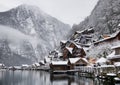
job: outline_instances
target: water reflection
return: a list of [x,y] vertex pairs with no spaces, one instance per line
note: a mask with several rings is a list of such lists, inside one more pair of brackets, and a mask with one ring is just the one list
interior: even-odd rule
[[95,79],[90,78],[80,77],[69,75],[50,75],[49,72],[39,71],[0,71],[0,85],[111,85],[107,83],[106,82],[106,81]]

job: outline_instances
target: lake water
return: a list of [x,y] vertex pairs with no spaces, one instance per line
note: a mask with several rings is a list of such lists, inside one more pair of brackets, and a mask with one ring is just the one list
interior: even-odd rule
[[107,83],[103,80],[94,79],[90,78],[81,77],[69,75],[50,75],[50,73],[49,72],[39,71],[16,71],[18,70],[14,71],[7,71],[3,70],[5,71],[0,71],[0,85],[112,85],[114,84]]

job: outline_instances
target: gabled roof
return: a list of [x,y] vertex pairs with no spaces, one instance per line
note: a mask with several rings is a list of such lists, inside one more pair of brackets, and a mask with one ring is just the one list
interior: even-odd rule
[[69,58],[70,63],[73,64],[80,60],[80,58]]
[[72,55],[72,52],[73,48],[67,47],[66,48]]
[[86,58],[82,58],[76,57],[78,58],[69,58],[70,63],[73,64],[79,61],[79,60],[83,60],[85,63],[89,63],[87,59]]

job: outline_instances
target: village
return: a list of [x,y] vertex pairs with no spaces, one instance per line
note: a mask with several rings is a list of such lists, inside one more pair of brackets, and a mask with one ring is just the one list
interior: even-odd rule
[[[54,49],[56,50],[50,52],[49,55],[44,58],[45,59],[31,65],[24,64],[21,66],[15,66],[7,67],[3,64],[0,64],[0,69],[17,70],[41,70],[50,72],[52,74],[66,74],[82,76],[87,77],[97,77],[102,79],[113,80],[117,82],[120,82],[120,31],[118,31],[111,35],[101,35],[99,40],[96,40],[98,41],[92,39],[94,31],[92,28],[81,31],[76,31],[69,40],[63,40],[60,42],[60,46],[58,49]],[[97,54],[98,57],[89,55],[90,52],[95,53],[93,54],[94,56],[97,52],[100,53],[96,50],[102,50],[102,55],[99,55]],[[110,47],[108,53],[105,51],[104,50],[105,46]]]

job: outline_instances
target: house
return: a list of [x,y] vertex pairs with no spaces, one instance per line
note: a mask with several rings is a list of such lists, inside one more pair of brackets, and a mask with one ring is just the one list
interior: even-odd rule
[[73,48],[69,47],[65,47],[64,51],[63,52],[63,58],[64,60],[70,58],[68,57],[72,57],[72,52]]
[[92,28],[88,28],[90,29],[86,29],[81,31],[76,31],[72,36],[70,39],[70,40],[74,40],[81,37],[83,35],[90,35],[94,33],[94,29]]
[[116,62],[120,62],[120,45],[118,45],[111,48],[114,50],[110,55],[107,56],[107,57],[111,62],[113,64]]
[[59,70],[59,71],[68,70],[67,63],[68,65],[68,61],[52,61],[50,65],[50,67],[52,71]]
[[87,66],[89,63],[87,59],[86,58],[82,58],[79,57],[75,58],[69,58],[68,63],[68,68],[69,70],[74,69],[75,66]]
[[107,37],[98,41],[93,43],[95,47],[100,46],[104,44],[113,44],[115,42],[120,41],[120,31],[117,31],[117,32],[113,34],[109,37]]
[[6,68],[5,67],[5,65],[1,63],[0,64],[0,69]]
[[84,50],[81,46],[77,44],[73,41],[70,41],[70,44],[64,48],[66,49],[63,50],[63,58],[64,60],[70,58],[81,57],[85,57],[86,55],[85,51]]

